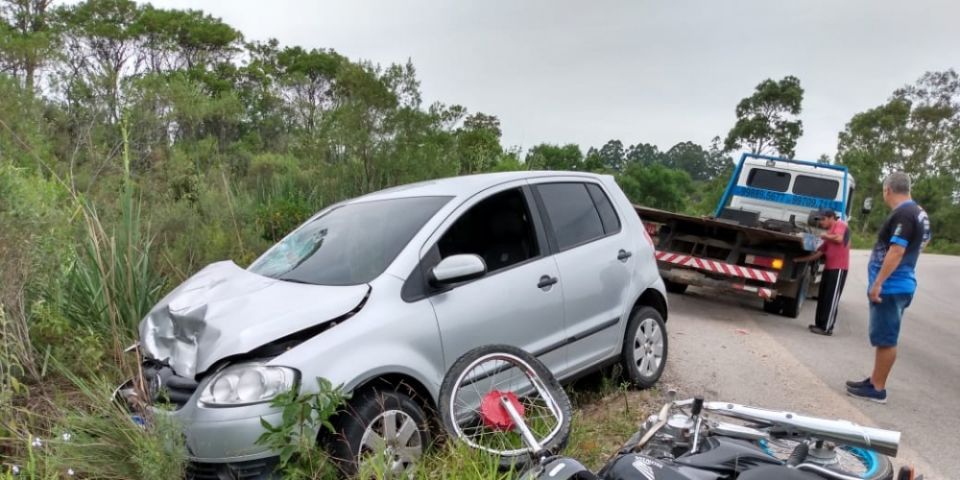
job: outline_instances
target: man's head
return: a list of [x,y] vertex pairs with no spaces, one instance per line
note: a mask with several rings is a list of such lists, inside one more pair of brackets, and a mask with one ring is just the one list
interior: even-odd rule
[[885,202],[889,207],[894,208],[902,202],[911,198],[911,181],[909,176],[902,172],[892,172],[886,176],[883,182],[883,197]]
[[828,209],[824,209],[817,212],[820,228],[828,230],[832,228],[835,224],[837,220],[836,212],[832,210]]

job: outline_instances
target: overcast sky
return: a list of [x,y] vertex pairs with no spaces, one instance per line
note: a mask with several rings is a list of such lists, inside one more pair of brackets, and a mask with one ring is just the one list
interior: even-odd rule
[[894,89],[916,80],[924,71],[960,67],[960,2],[952,0],[724,0],[632,0],[628,1],[492,0],[301,0],[154,0],[155,6],[203,9],[241,30],[248,39],[277,38],[282,44],[334,49],[353,59],[364,59],[384,64],[414,60],[426,102],[441,101],[496,115],[501,119],[504,145],[527,148],[540,142],[580,144],[585,149],[619,138],[626,145],[647,141],[665,149],[680,141],[690,140],[706,145],[712,137],[725,134],[735,122],[734,105],[763,79],[795,74],[805,89],[802,118],[805,132],[798,145],[797,158],[810,159],[835,152],[837,134],[853,114],[883,103]]

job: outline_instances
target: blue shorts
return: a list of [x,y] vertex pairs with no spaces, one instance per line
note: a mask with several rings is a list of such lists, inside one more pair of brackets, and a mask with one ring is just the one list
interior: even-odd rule
[[870,302],[870,310],[869,335],[871,344],[875,347],[892,347],[897,345],[903,312],[911,304],[913,294],[883,294],[881,298],[881,303]]

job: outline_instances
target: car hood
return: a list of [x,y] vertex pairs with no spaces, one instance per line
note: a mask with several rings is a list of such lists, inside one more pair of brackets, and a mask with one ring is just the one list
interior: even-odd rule
[[249,272],[228,261],[211,264],[184,282],[159,302],[140,323],[139,330],[141,347],[147,357],[167,362],[178,375],[192,378],[208,369],[217,361],[230,356],[246,353],[278,339],[338,318],[356,309],[364,300],[370,289],[368,285],[346,286],[317,286],[277,280]]

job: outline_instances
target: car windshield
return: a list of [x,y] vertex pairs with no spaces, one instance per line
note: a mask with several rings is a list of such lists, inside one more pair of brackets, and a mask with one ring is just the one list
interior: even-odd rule
[[308,284],[340,286],[367,283],[381,274],[429,218],[431,218],[451,197],[411,197],[405,198],[357,203],[337,207],[321,216],[307,222],[275,245],[249,267],[250,272],[277,279]]

